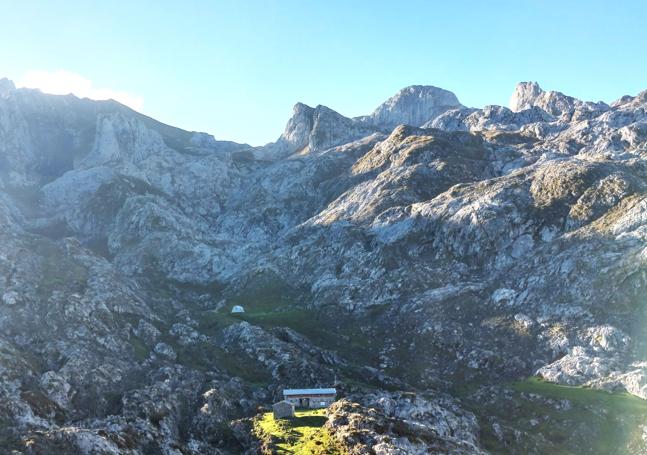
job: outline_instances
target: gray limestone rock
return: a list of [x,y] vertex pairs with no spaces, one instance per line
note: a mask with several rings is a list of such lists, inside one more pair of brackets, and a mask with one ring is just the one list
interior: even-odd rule
[[[463,108],[452,93],[433,87],[413,86],[402,90],[370,115],[352,120],[323,106],[312,108],[298,103],[279,141],[257,149],[170,127],[114,103],[48,95],[0,81],[0,438],[11,450],[41,452],[52,446],[63,453],[240,453],[254,449],[244,420],[279,397],[281,387],[329,385],[337,379],[351,400],[336,404],[325,425],[339,441],[379,453],[424,453],[434,447],[455,453],[482,453],[479,431],[491,431],[492,440],[535,453],[554,448],[537,439],[533,449],[519,444],[527,429],[506,426],[491,415],[479,415],[483,425],[447,395],[466,383],[490,385],[535,375],[557,383],[624,391],[646,399],[645,346],[647,258],[647,91],[609,104],[584,102],[525,82],[516,88],[511,107]],[[545,422],[535,416],[528,427],[540,432]],[[233,304],[245,306],[245,314],[229,314]]]

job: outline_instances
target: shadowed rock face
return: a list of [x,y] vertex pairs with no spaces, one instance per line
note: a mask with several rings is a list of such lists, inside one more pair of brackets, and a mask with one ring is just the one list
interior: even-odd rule
[[[280,139],[259,149],[169,127],[114,103],[46,95],[1,81],[0,91],[0,449],[34,453],[240,453],[258,446],[244,419],[279,397],[282,387],[329,386],[337,378],[341,394],[349,398],[333,408],[325,426],[338,443],[359,453],[422,453],[432,450],[482,454],[485,449],[545,452],[563,447],[522,427],[504,426],[499,416],[450,397],[479,386],[467,403],[514,399],[505,383],[535,374],[554,382],[628,392],[647,399],[645,286],[647,282],[647,95],[627,96],[610,105],[585,102],[523,82],[517,87],[510,110],[504,107],[464,108],[450,91],[420,86],[405,88],[368,116],[351,119],[322,106],[297,105]],[[630,452],[646,450],[638,429],[631,428]],[[568,406],[544,401],[558,418]],[[233,304],[246,307],[243,315],[230,315]]]

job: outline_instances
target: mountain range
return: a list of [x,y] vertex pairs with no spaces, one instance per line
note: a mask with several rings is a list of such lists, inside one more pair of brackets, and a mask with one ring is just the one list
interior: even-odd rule
[[[0,449],[13,454],[192,454],[278,453],[276,443],[258,435],[258,413],[280,398],[282,388],[337,386],[341,398],[330,409],[321,430],[330,437],[320,453],[378,454],[459,453],[647,453],[647,334],[647,91],[609,103],[583,101],[529,82],[517,84],[508,107],[467,108],[453,93],[433,86],[407,86],[364,117],[348,118],[327,107],[297,104],[279,139],[258,148],[168,126],[116,102],[49,95],[1,79],[0,90]],[[230,314],[233,305],[242,305],[246,313]]]

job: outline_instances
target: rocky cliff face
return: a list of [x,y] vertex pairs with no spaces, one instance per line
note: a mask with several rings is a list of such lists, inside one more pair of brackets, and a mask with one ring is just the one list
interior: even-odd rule
[[297,103],[293,109],[293,114],[287,124],[284,132],[277,141],[255,150],[255,156],[261,159],[271,159],[284,158],[294,154],[302,155],[313,152],[326,150],[370,135],[380,130],[380,128],[345,117],[329,108],[319,105],[315,109],[301,103]]
[[575,114],[578,118],[582,119],[586,117],[595,117],[610,108],[605,102],[584,102],[556,91],[545,91],[535,82],[522,82],[517,85],[510,100],[510,109],[515,112],[523,111],[534,107],[538,107],[550,114],[558,117],[564,115],[571,116]]
[[[278,398],[281,388],[338,384],[346,399],[333,407],[324,428],[350,453],[481,453],[485,452],[534,453],[563,450],[604,453],[598,406],[580,400],[580,392],[518,392],[521,380],[534,375],[559,384],[626,392],[647,399],[646,285],[647,281],[647,95],[627,96],[610,105],[585,102],[523,82],[516,88],[511,107],[464,108],[452,93],[433,87],[408,87],[366,116],[352,120],[323,106],[297,104],[281,138],[259,149],[169,127],[113,102],[97,102],[21,89],[2,79],[0,91],[0,449],[22,453],[238,453],[258,447],[243,421]],[[616,431],[627,438],[612,443],[627,453],[646,451],[644,429],[625,417]],[[559,431],[559,421],[578,426],[572,410],[591,427],[577,430],[575,447]],[[515,421],[496,413],[497,405],[515,409]],[[245,306],[244,315],[230,315],[232,305]],[[537,409],[551,419],[535,423]]]
[[452,92],[432,86],[425,86],[415,85],[404,88],[375,109],[372,114],[359,118],[359,120],[375,125],[391,129],[400,124],[404,124],[412,126],[421,126],[448,110],[463,107]]

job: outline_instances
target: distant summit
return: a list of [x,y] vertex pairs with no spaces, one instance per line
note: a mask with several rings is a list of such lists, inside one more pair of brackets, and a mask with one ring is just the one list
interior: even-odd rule
[[332,147],[365,137],[377,132],[389,133],[395,126],[402,124],[418,127],[433,120],[446,111],[464,107],[452,92],[432,86],[415,85],[403,88],[375,109],[372,114],[350,119],[325,106],[319,105],[315,109],[300,102],[294,106],[292,116],[287,123],[284,131],[278,140],[258,149],[257,156],[264,159],[272,159],[281,158],[296,153],[305,153]]
[[571,114],[576,111],[580,111],[580,116],[590,116],[598,114],[609,109],[609,106],[603,102],[593,102],[583,101],[556,91],[546,91],[541,88],[537,82],[519,82],[515,88],[510,100],[509,107],[514,112],[518,112],[537,107],[554,116],[558,117],[564,114]]
[[6,78],[1,78],[0,81],[0,97],[5,97],[7,96],[16,89],[15,84],[10,80]]
[[372,114],[357,118],[362,121],[387,128],[392,128],[400,124],[405,124],[413,126],[421,126],[448,110],[464,107],[452,92],[434,86],[414,85],[402,89],[379,106],[375,110]]
[[292,116],[288,121],[283,133],[277,141],[260,148],[259,158],[268,159],[280,158],[297,153],[303,154],[336,146],[367,136],[375,132],[377,128],[344,116],[326,106],[320,105],[314,108],[298,102],[293,108]]

